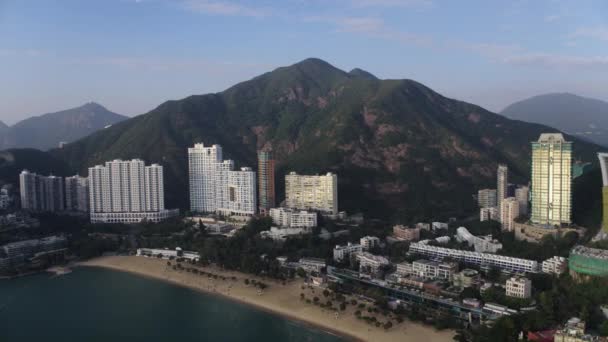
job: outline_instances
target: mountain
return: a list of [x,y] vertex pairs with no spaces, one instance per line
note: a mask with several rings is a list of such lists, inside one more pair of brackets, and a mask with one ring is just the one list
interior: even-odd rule
[[8,126],[4,123],[4,122],[0,121],[0,133],[5,131],[10,127]]
[[608,103],[600,100],[583,97],[567,93],[553,93],[533,97],[515,103],[510,105],[503,110],[501,114],[510,118],[530,122],[538,123],[550,126],[604,146],[608,146]]
[[42,150],[46,150],[57,147],[60,142],[71,142],[81,138],[107,126],[127,119],[127,117],[111,112],[99,104],[92,102],[79,107],[53,113],[36,116],[23,120],[12,126],[3,128],[0,124],[0,149],[17,148],[34,148]]
[[[116,124],[50,153],[55,158],[65,161],[70,169],[85,174],[87,167],[115,158],[139,158],[164,165],[167,206],[188,209],[187,148],[197,142],[224,145],[224,158],[234,159],[239,166],[256,166],[256,149],[272,148],[277,160],[277,195],[283,196],[284,174],[289,171],[304,173],[336,172],[339,176],[339,193],[340,209],[355,212],[363,211],[372,217],[401,219],[405,222],[433,218],[439,219],[474,211],[476,206],[472,196],[479,187],[494,186],[497,163],[508,163],[513,181],[528,181],[530,142],[537,139],[541,133],[557,131],[545,126],[507,119],[475,105],[447,98],[412,80],[381,80],[362,73],[346,73],[319,59],[308,59],[293,65],[277,69],[236,85],[220,93],[190,96],[184,99],[165,102],[150,112]],[[595,162],[596,145],[570,137],[574,142],[576,158]]]
[[51,154],[34,149],[10,149],[8,150],[0,151],[0,185],[6,183],[19,184],[19,173],[25,169],[41,174],[46,175],[52,174],[64,176],[69,175],[69,170],[65,162],[52,156]]

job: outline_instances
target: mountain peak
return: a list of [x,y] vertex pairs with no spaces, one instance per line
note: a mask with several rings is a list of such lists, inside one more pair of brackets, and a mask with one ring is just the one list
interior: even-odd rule
[[108,111],[108,109],[96,102],[90,101],[92,102],[88,102],[83,105],[79,107],[76,108],[79,108],[94,111]]
[[378,78],[376,76],[369,72],[361,69],[359,68],[353,68],[349,73],[349,75],[360,78],[368,79],[373,80],[378,80]]
[[4,122],[0,120],[0,131],[8,128],[9,126],[4,123]]

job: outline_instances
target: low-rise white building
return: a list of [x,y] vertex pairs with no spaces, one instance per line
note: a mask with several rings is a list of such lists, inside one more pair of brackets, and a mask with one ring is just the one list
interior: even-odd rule
[[446,262],[436,262],[434,261],[421,259],[413,262],[412,265],[412,275],[425,279],[436,279],[451,280],[453,276],[458,270],[458,266],[456,263]]
[[502,248],[502,244],[490,236],[478,237],[473,235],[464,227],[459,227],[457,230],[456,239],[460,242],[467,242],[469,246],[473,246],[476,252],[487,253],[495,253]]
[[299,266],[303,269],[308,273],[314,272],[319,273],[321,273],[323,269],[327,266],[325,260],[318,258],[301,258],[299,261]]
[[260,232],[260,236],[263,238],[268,238],[277,241],[283,241],[290,237],[300,237],[310,233],[310,229],[306,228],[285,228],[271,227],[270,230]]
[[526,299],[531,297],[532,289],[532,285],[531,280],[522,276],[514,276],[507,280],[505,286],[506,292],[506,296],[511,297]]
[[179,246],[175,250],[165,249],[159,249],[141,248],[137,249],[137,255],[147,257],[159,257],[159,254],[162,259],[183,258],[192,261],[196,262],[200,260],[200,255],[198,252],[188,251],[183,251]]
[[406,262],[402,262],[395,265],[396,267],[396,272],[398,276],[404,277],[409,276],[413,274],[413,270],[412,263]]
[[360,274],[364,276],[378,277],[382,272],[382,268],[389,265],[390,263],[388,259],[382,256],[378,256],[367,252],[362,252],[357,254],[357,259],[360,265]]
[[269,211],[269,215],[272,219],[274,223],[281,227],[298,228],[311,228],[317,226],[317,213],[303,210],[296,210],[289,208],[271,208]]
[[364,251],[368,251],[380,245],[380,240],[378,237],[370,236],[365,236],[360,239],[360,244],[362,247]]
[[420,222],[416,224],[416,228],[420,229],[421,230],[425,230],[430,231],[431,229],[431,225],[428,223],[426,223]]
[[541,268],[543,273],[554,274],[559,275],[565,272],[567,268],[567,259],[563,257],[559,256],[555,256],[542,262]]
[[355,253],[359,253],[363,251],[362,246],[359,244],[353,244],[349,242],[347,245],[336,245],[333,251],[333,257],[334,261],[338,262],[342,262],[352,254]]
[[432,230],[447,229],[448,229],[448,223],[438,222],[432,222],[431,226],[432,228]]

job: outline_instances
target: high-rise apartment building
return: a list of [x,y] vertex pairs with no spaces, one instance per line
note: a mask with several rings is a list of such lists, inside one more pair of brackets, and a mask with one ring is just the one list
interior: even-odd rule
[[286,206],[292,208],[307,210],[315,210],[320,212],[325,215],[338,215],[338,210],[337,174],[329,173],[325,175],[299,175],[293,171],[285,176]]
[[23,210],[55,212],[65,210],[63,178],[54,176],[44,176],[24,170],[20,174],[20,184],[21,206]]
[[526,215],[528,214],[529,204],[529,187],[527,186],[521,186],[516,189],[515,190],[515,197],[517,200],[519,204],[519,214],[522,215]]
[[598,156],[600,163],[601,168],[603,185],[602,190],[602,200],[603,202],[602,207],[603,211],[602,218],[602,230],[604,234],[608,234],[608,153],[598,153]]
[[270,209],[275,207],[276,203],[275,192],[275,161],[271,151],[258,151],[258,182],[259,190],[258,188],[259,200],[259,210],[261,214],[267,214]]
[[238,171],[234,171],[234,162],[230,160],[223,160],[222,147],[218,145],[206,147],[202,143],[188,149],[189,162],[190,198],[191,212],[217,213],[228,216],[251,216],[255,214],[257,209],[256,188],[256,173],[246,166]]
[[70,211],[85,212],[89,212],[89,189],[88,178],[76,175],[74,176],[65,178],[65,190],[66,210]]
[[501,222],[503,230],[508,231],[513,231],[514,227],[515,219],[520,215],[519,210],[519,203],[515,197],[510,197],[503,200],[501,204],[500,213]]
[[90,217],[92,223],[136,223],[146,220],[154,223],[178,214],[178,210],[166,210],[164,206],[164,194],[163,167],[157,164],[146,166],[142,160],[134,159],[129,161],[115,160],[107,162],[103,165],[99,165],[89,168]]
[[503,214],[500,212],[501,204],[504,199],[508,197],[508,167],[503,164],[499,164],[497,170],[497,205],[496,205],[499,209],[499,215]]
[[531,181],[532,185],[531,194],[532,209],[531,216],[531,221],[536,224],[552,226],[571,223],[571,177],[572,143],[566,141],[561,133],[544,133],[536,142],[532,142],[532,168]]
[[480,208],[496,207],[497,205],[497,190],[495,189],[482,189],[478,191],[478,204]]

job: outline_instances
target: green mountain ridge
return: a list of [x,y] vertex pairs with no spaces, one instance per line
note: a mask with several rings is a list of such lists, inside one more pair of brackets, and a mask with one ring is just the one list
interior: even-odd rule
[[[261,148],[272,148],[277,160],[277,193],[282,198],[284,184],[283,175],[290,170],[305,173],[324,173],[330,171],[338,173],[340,209],[352,212],[365,212],[368,216],[398,219],[406,222],[475,212],[476,205],[472,197],[478,188],[494,186],[497,163],[507,163],[511,171],[511,181],[522,182],[528,179],[530,142],[537,139],[540,133],[558,131],[545,126],[507,119],[475,105],[447,98],[413,80],[381,80],[361,72],[344,72],[319,59],[308,59],[293,65],[277,69],[236,85],[220,93],[190,96],[181,100],[167,101],[148,113],[116,124],[60,149],[49,151],[53,158],[65,161],[69,169],[86,174],[87,167],[116,158],[141,158],[149,162],[158,162],[165,166],[165,188],[168,207],[188,208],[187,148],[198,142],[209,144],[220,143],[224,148],[224,158],[234,159],[238,165],[256,166],[256,151]],[[575,143],[575,155],[581,159],[594,162],[598,146],[570,137]]]
[[19,148],[34,148],[42,150],[46,150],[57,147],[60,142],[71,142],[79,139],[107,126],[127,119],[127,117],[122,115],[111,112],[104,107],[94,102],[90,102],[81,106],[61,111],[28,118],[21,121],[12,126],[0,127],[0,149]]

